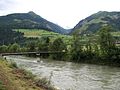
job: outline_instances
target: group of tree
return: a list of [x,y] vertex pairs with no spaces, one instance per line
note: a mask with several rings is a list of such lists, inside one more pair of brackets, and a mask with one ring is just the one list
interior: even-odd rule
[[11,30],[13,29],[5,28],[0,28],[0,45],[7,45],[15,43],[19,43],[19,44],[24,42],[25,39],[23,35],[25,34],[18,32]]
[[5,45],[0,46],[0,53],[13,52],[18,52],[22,50],[20,47],[20,45],[16,43],[13,44]]
[[116,40],[113,36],[112,36],[110,32],[112,28],[110,26],[106,26],[102,28],[101,28],[98,33],[99,36],[97,37],[93,37],[95,38],[91,40],[91,39],[87,42],[85,43],[87,44],[82,44],[81,41],[81,36],[76,33],[74,36],[73,44],[71,48],[71,53],[70,57],[72,58],[69,58],[73,61],[78,62],[85,62],[92,63],[105,64],[109,64],[111,65],[116,64],[120,65],[120,49],[119,44],[117,47]]
[[[37,52],[42,51],[40,52],[44,51],[42,52],[46,51],[45,52],[51,51],[49,52],[60,52],[62,53],[56,53],[48,55],[50,54],[41,54],[41,57],[46,58],[50,57],[50,58],[54,59],[58,60],[57,59],[61,60],[64,59],[65,53],[62,52],[68,50],[67,49],[65,44],[61,38],[58,38],[56,39],[52,42],[51,42],[49,37],[40,37],[42,38],[37,39],[39,38],[33,39],[35,38],[31,38],[27,39],[27,41],[23,44],[25,45],[20,45],[17,43],[15,43],[7,45],[1,45],[0,48],[0,53],[4,53],[9,52],[9,53],[20,52]],[[32,56],[34,56],[33,54]]]
[[[39,38],[31,38],[27,39],[25,43],[22,46],[15,42],[15,43],[7,45],[8,44],[0,46],[0,52],[23,52],[30,51],[28,52],[41,51],[58,51],[62,53],[46,54],[40,55],[43,57],[49,57],[56,60],[69,60],[75,62],[91,63],[106,64],[116,64],[120,65],[120,49],[119,45],[116,44],[116,39],[111,35],[110,30],[111,32],[111,27],[107,26],[105,26],[99,30],[98,35],[94,36],[84,43],[82,41],[82,36],[80,36],[78,32],[74,33],[72,42],[69,48],[68,47],[68,46],[64,41],[62,38],[56,38],[55,40],[51,40],[51,38],[47,37],[44,36],[38,39]],[[19,33],[18,36],[19,38]]]

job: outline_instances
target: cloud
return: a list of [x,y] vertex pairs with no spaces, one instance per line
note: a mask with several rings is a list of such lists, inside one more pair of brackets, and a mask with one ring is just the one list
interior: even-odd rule
[[15,0],[0,0],[0,11],[8,10],[13,8],[16,2]]
[[77,24],[80,20],[85,18],[90,15],[99,11],[120,11],[120,0],[0,0],[0,15],[4,15],[12,13],[24,13],[29,11],[33,11],[44,18],[50,21],[58,24],[64,27],[71,27],[71,28]]

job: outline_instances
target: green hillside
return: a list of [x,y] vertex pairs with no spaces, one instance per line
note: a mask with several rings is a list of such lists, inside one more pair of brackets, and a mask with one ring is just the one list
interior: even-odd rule
[[52,42],[53,41],[57,38],[62,38],[65,42],[69,44],[70,42],[71,44],[72,36],[68,35],[65,35],[53,32],[47,31],[40,29],[15,29],[15,31],[19,32],[24,33],[24,37],[31,38],[29,37],[36,38],[47,37],[51,38]]
[[[47,31],[40,29],[16,29],[14,30],[20,32],[24,33],[24,36],[27,37],[35,37],[48,36],[54,36],[52,35],[56,36],[60,34],[48,31]],[[65,36],[63,35],[61,35],[61,36]]]
[[80,21],[73,29],[72,33],[76,32],[77,31],[81,34],[89,34],[98,32],[100,29],[101,28],[104,26],[108,25],[112,27],[113,28],[113,32],[117,32],[120,31],[120,12],[111,12],[101,11],[99,12],[94,14]]
[[0,28],[5,28],[18,29],[22,29],[20,28],[25,29],[23,28],[30,29],[41,29],[55,32],[63,34],[66,34],[70,32],[70,30],[67,30],[61,27],[60,26],[49,21],[48,21],[40,16],[31,11],[32,12],[24,13],[17,13],[11,14],[4,16],[0,16]]

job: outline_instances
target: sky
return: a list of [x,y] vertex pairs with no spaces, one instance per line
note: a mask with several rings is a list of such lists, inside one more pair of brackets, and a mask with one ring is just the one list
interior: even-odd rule
[[91,15],[92,14],[97,13],[99,11],[120,11],[120,0],[0,0],[0,16],[5,15],[12,13],[26,13],[30,11],[32,11],[44,18],[50,21],[63,27],[64,28],[69,29],[67,28],[72,28],[81,20]]

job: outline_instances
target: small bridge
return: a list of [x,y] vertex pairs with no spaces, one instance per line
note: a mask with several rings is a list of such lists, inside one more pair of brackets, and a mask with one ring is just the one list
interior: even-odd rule
[[41,51],[39,52],[22,52],[10,53],[1,53],[1,56],[14,55],[31,55],[29,54],[39,55],[40,57],[40,54],[52,54],[65,53],[65,51],[60,52],[62,51]]

